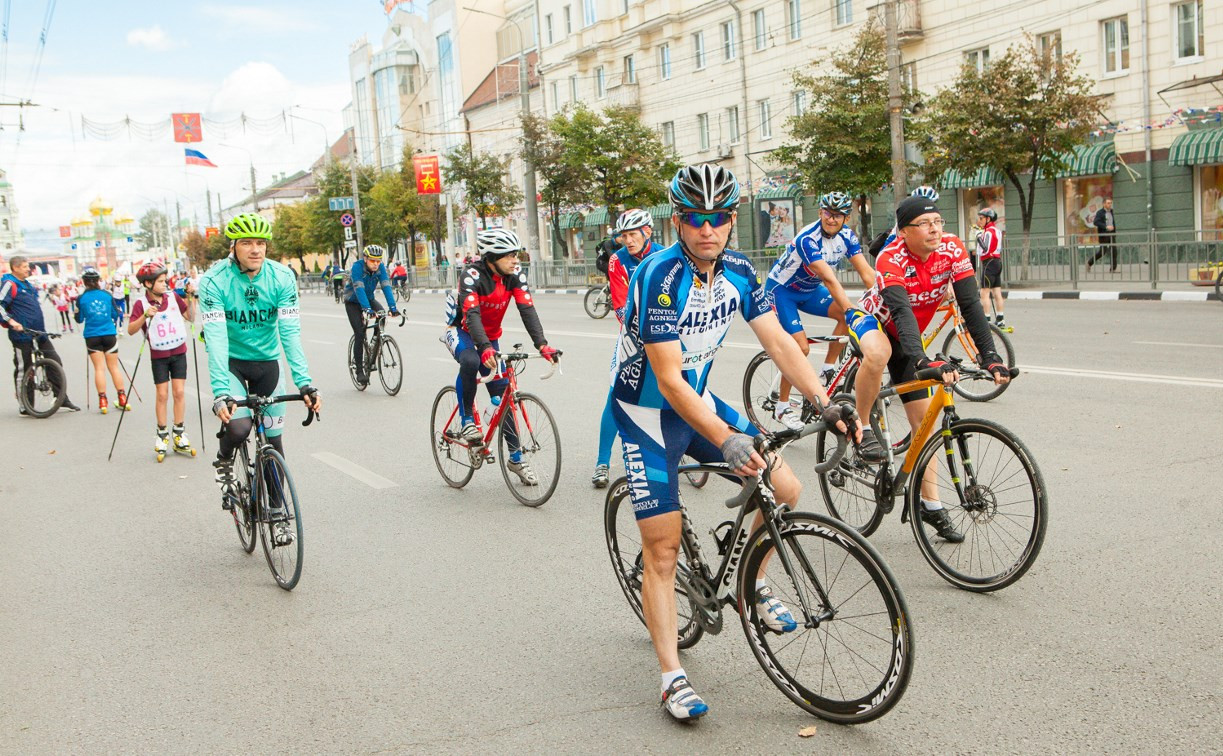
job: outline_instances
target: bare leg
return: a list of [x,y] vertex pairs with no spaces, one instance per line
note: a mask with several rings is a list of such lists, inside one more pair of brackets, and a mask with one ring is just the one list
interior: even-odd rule
[[642,581],[642,602],[645,619],[662,672],[669,672],[681,668],[678,656],[678,624],[674,583],[680,543],[682,517],[679,512],[671,512],[637,521],[642,536],[644,571]]
[[168,382],[156,384],[156,409],[155,407],[157,425],[160,427],[165,427],[167,423],[167,403],[170,387]]
[[[172,379],[171,383],[174,406],[174,423],[181,426],[185,420],[186,405],[185,400],[185,379]],[[161,406],[164,413],[164,402]]]
[[117,391],[125,391],[124,377],[118,361],[118,353],[107,353],[105,357],[107,369],[109,370],[113,383]]
[[102,352],[89,352],[88,357],[93,366],[93,373],[95,386],[96,390],[99,395],[106,393],[105,364],[105,358]]
[[[807,339],[805,332],[800,331],[791,335],[793,337],[805,356],[809,355],[810,345]],[[784,403],[788,402],[792,385],[783,377],[781,380],[779,394],[779,406]]]
[[[830,305],[827,317],[835,321],[833,336],[845,336],[848,332],[848,327],[845,321],[845,314],[843,308],[834,302]],[[839,358],[844,346],[842,343],[834,342],[829,344],[826,354],[825,364],[833,364]]]
[[886,335],[880,331],[872,331],[860,340],[859,344],[863,355],[854,384],[854,389],[856,396],[856,406],[861,423],[869,424],[870,414],[882,384],[883,372],[891,355],[891,346]]

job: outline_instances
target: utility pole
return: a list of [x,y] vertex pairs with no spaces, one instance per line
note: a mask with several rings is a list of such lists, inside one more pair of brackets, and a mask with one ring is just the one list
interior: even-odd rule
[[903,100],[900,76],[900,55],[898,35],[897,0],[885,0],[886,57],[888,70],[888,104],[891,140],[891,154],[894,207],[900,203],[907,193],[907,169],[905,155],[902,112]]
[[363,239],[363,232],[362,215],[359,195],[357,166],[355,153],[350,156],[351,189],[354,201],[354,214],[356,223],[357,249],[356,257],[359,258],[364,248]]
[[257,202],[256,175],[255,169],[252,162],[250,166],[251,198],[252,204],[251,212],[258,212]]
[[[540,232],[538,218],[537,195],[535,165],[529,157],[524,157],[524,188],[527,219],[528,245],[529,254],[533,253],[539,255],[541,264],[543,256],[540,244]],[[524,119],[530,112],[529,89],[529,79],[527,67],[526,41],[522,34],[522,27],[518,25],[520,37],[519,74],[519,83],[521,95],[521,114]]]
[[207,211],[208,223],[209,226],[214,226],[213,220],[212,203],[211,194],[210,189],[206,188]]

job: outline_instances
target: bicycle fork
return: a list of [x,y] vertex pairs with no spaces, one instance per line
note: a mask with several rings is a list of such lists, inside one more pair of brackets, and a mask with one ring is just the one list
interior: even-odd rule
[[774,550],[791,582],[799,601],[804,618],[804,627],[811,629],[818,628],[821,623],[834,617],[836,612],[825,590],[816,577],[814,571],[805,554],[800,550],[795,551],[818,596],[820,603],[826,609],[817,615],[812,610],[807,598],[807,593],[802,588],[792,561],[783,545],[781,530],[785,525],[784,516],[786,508],[778,505],[771,491],[760,486],[758,493],[761,497],[761,511],[764,515],[764,524],[774,544]]

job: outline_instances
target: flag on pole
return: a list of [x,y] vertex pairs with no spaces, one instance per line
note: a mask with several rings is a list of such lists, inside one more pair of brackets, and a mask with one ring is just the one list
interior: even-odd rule
[[186,164],[210,167],[218,167],[212,162],[200,151],[188,148],[184,148]]

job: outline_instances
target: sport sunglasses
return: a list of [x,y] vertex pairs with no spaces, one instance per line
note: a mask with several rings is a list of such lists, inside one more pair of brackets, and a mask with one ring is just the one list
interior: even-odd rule
[[714,228],[724,225],[732,220],[733,211],[718,211],[710,213],[690,212],[680,212],[679,216],[682,222],[695,228],[701,228],[707,221]]

